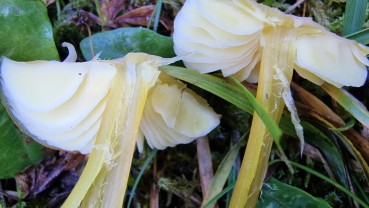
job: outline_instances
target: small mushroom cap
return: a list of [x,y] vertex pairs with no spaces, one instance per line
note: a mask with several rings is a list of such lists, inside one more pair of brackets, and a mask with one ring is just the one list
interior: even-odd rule
[[61,149],[72,151],[77,150],[87,154],[92,148],[86,148],[89,143],[94,140],[101,123],[101,117],[105,108],[106,102],[105,98],[110,88],[110,82],[115,77],[116,70],[114,65],[106,62],[100,62],[96,61],[81,63],[77,63],[50,61],[17,62],[4,58],[1,64],[0,73],[3,96],[3,100],[9,112],[16,121],[21,129],[43,144]]
[[298,37],[296,44],[297,51],[296,54],[296,70],[301,76],[319,85],[325,81],[337,87],[350,86],[358,87],[364,85],[367,75],[366,65],[369,65],[369,61],[365,58],[365,54],[360,53],[356,43],[352,41],[342,38],[330,33],[320,33],[316,34],[305,35]]
[[174,49],[177,55],[183,58],[186,67],[196,70],[202,73],[208,73],[221,69],[224,76],[235,75],[238,71],[242,71],[242,75],[236,77],[244,77],[250,74],[256,62],[260,61],[260,56],[254,55],[259,52],[261,45],[260,38],[263,25],[262,16],[259,11],[255,16],[247,10],[232,3],[222,1],[188,0],[184,5],[175,20],[173,37],[174,41]]
[[190,90],[186,88],[184,84],[164,74],[160,74],[158,83],[151,90],[147,99],[140,126],[141,129],[146,138],[147,142],[151,148],[164,149],[169,146],[172,147],[178,144],[185,144],[191,142],[198,137],[206,135],[218,125],[220,116],[215,113],[205,100]]

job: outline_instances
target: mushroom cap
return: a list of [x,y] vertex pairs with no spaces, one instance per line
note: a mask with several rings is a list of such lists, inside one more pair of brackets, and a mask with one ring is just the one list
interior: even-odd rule
[[13,61],[4,57],[1,64],[0,69],[1,86],[3,95],[3,101],[9,112],[20,128],[41,143],[53,147],[70,151],[78,150],[82,153],[88,153],[92,148],[86,148],[88,143],[92,143],[99,128],[101,123],[101,117],[105,108],[106,102],[105,98],[110,88],[110,82],[114,78],[116,71],[115,66],[107,62],[94,61],[82,63],[77,63],[50,61],[19,62]]
[[172,147],[178,144],[183,144],[190,143],[198,137],[204,136],[220,124],[220,116],[215,113],[205,100],[186,87],[183,83],[164,74],[160,74],[158,83],[150,90],[145,106],[140,126],[141,131],[145,136],[147,142],[151,148],[164,149],[169,146]]
[[201,0],[197,1],[191,0],[186,1],[186,2],[177,16],[174,23],[174,32],[173,36],[174,44],[174,49],[177,55],[183,57],[183,61],[186,67],[205,73],[221,70],[224,76],[234,75],[239,71],[244,71],[238,77],[243,77],[248,76],[251,72],[255,63],[259,61],[260,56],[256,55],[262,46],[260,38],[263,26],[263,22],[258,15],[255,16],[238,5],[222,1],[209,1]]
[[229,0],[187,0],[174,21],[174,47],[176,54],[182,57],[187,68],[196,70],[202,73],[206,73],[221,70],[224,76],[232,76],[241,81],[245,80],[257,83],[259,69],[255,69],[262,57],[264,34],[269,32],[272,27],[286,27],[299,32],[294,33],[296,40],[296,51],[295,70],[303,77],[318,85],[327,82],[337,87],[348,86],[362,86],[366,79],[367,73],[366,66],[369,66],[369,62],[366,56],[369,52],[368,48],[353,41],[347,40],[330,32],[309,18],[287,15],[275,9],[257,3],[253,1]]
[[325,33],[312,34],[299,36],[297,39],[296,46],[297,49],[296,54],[295,68],[300,75],[316,84],[320,85],[325,82],[327,82],[337,87],[348,86],[358,87],[364,85],[367,75],[366,65],[369,65],[369,61],[365,57],[365,53],[362,53],[358,44],[353,41],[345,39],[331,33],[323,32]]

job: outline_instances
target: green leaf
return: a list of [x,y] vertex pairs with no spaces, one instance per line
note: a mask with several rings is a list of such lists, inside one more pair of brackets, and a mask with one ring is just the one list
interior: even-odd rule
[[156,55],[163,57],[174,57],[175,55],[173,48],[173,42],[171,38],[160,35],[150,30],[144,28],[138,27],[140,28],[122,28],[114,30],[98,33],[92,36],[92,41],[89,37],[82,40],[80,44],[80,47],[84,56],[86,60],[91,60],[93,56],[91,53],[91,43],[95,55],[101,51],[99,58],[104,59],[111,59],[120,58],[124,56],[130,52],[144,52],[149,54]]
[[300,189],[283,183],[271,177],[263,187],[261,196],[257,204],[258,208],[264,207],[283,208],[295,207],[304,208],[317,208],[315,207],[323,208],[327,208],[331,207],[327,202],[322,199],[317,198]]
[[[349,196],[354,200],[364,207],[369,207],[369,205],[365,203],[362,199],[355,195],[351,190],[347,189],[340,184],[326,176],[317,171],[293,161],[289,161],[292,165],[300,169],[304,170],[304,171],[313,175],[336,187],[336,188],[340,190]],[[273,161],[272,161],[268,164],[270,165],[274,164],[278,162],[285,162],[281,160],[275,160]]]
[[367,6],[367,0],[347,0],[346,3],[344,18],[343,25],[343,35],[347,35],[353,33],[354,33],[362,29],[364,22],[365,18],[365,14]]
[[35,164],[40,161],[43,157],[43,146],[31,140],[22,138],[20,132],[15,128],[14,124],[10,118],[6,113],[4,106],[0,105],[0,144],[0,179],[10,178],[31,164]]
[[344,126],[337,128],[333,128],[333,127],[329,129],[336,131],[340,131],[341,132],[346,131],[350,129],[354,126],[356,121],[353,119],[349,120]]
[[39,0],[0,0],[0,23],[1,27],[0,34],[0,55],[19,61],[44,60],[58,60],[59,58],[53,38],[52,27],[47,15],[47,10],[45,4]]
[[[45,60],[59,60],[58,55],[53,38],[52,26],[48,18],[46,6],[41,0],[0,0],[0,23],[1,27],[0,34],[0,56],[6,56],[14,60],[21,61],[27,61],[44,59]],[[8,115],[4,107],[0,104],[0,179],[12,177],[23,170],[28,166],[36,163],[42,159],[44,155],[43,146],[33,141],[23,138],[22,134],[16,127]]]

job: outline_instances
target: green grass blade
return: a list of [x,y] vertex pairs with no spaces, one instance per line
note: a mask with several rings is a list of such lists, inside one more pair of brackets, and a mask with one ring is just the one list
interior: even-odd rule
[[334,100],[335,100],[347,111],[365,126],[369,128],[369,112],[365,108],[358,100],[343,89],[339,89],[327,83],[326,83],[321,86]]
[[254,111],[253,107],[243,93],[238,87],[233,85],[229,83],[225,80],[208,74],[202,74],[194,70],[190,70],[182,67],[170,66],[162,66],[158,69],[178,79],[185,81],[203,89],[212,93],[218,96],[231,103],[248,113],[252,115]]
[[345,36],[346,38],[354,40],[360,43],[365,45],[369,44],[369,28],[366,29],[362,30],[361,30],[357,32],[355,32]]
[[194,70],[190,70],[185,68],[172,66],[163,66],[159,69],[170,75],[181,80],[183,80],[201,88],[210,92],[220,97],[242,109],[251,114],[253,114],[254,109],[256,111],[270,132],[273,138],[276,140],[280,138],[282,134],[282,132],[276,123],[257,102],[254,96],[241,84],[232,78],[233,82],[236,82],[237,86],[235,86],[222,79],[206,74],[202,74]]
[[234,182],[229,185],[213,198],[206,204],[202,207],[205,208],[209,208],[219,199],[224,195],[234,188],[236,182]]
[[245,138],[247,134],[244,134],[240,140],[234,145],[232,147],[223,159],[218,168],[210,185],[209,191],[207,195],[206,195],[204,199],[203,204],[209,204],[210,201],[216,202],[217,201],[213,201],[213,198],[223,191],[222,190],[222,189],[228,178],[229,174],[232,169],[235,160],[241,147],[245,146],[246,142]]
[[242,84],[232,77],[229,78],[242,90],[242,91],[244,95],[248,100],[255,110],[269,131],[272,136],[274,140],[278,140],[282,135],[282,132],[276,123],[268,114],[263,108],[261,105],[259,105],[256,99],[251,92],[246,89]]
[[136,178],[130,194],[128,202],[126,207],[129,208],[133,199],[135,191],[139,182],[145,171],[156,154],[157,153],[157,149],[153,149],[150,153],[149,155],[142,166],[140,171]]
[[153,29],[153,31],[157,32],[158,26],[159,26],[160,18],[161,10],[163,2],[163,0],[158,0],[155,8],[155,19]]
[[353,176],[353,181],[356,187],[357,188],[359,193],[361,193],[362,197],[365,199],[366,203],[369,203],[369,197],[361,183],[354,177]]
[[366,9],[367,7],[367,0],[347,0],[346,3],[343,25],[343,35],[347,35],[361,30],[364,23]]

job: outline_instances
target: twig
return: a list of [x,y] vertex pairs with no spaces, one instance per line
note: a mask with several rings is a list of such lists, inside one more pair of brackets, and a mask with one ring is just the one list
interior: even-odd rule
[[151,187],[150,202],[150,207],[153,208],[159,208],[159,188],[157,182],[158,184],[158,180],[157,163],[157,158],[155,155],[153,162],[153,176],[154,180]]
[[85,25],[88,32],[89,40],[90,50],[91,54],[91,58],[94,58],[95,54],[94,53],[93,45],[92,36],[91,30],[88,24],[86,22]]
[[211,183],[213,179],[213,170],[211,157],[211,153],[208,139],[205,135],[205,137],[201,137],[196,140],[197,148],[197,153],[199,168],[201,184],[202,191],[203,197],[207,196],[209,189]]
[[289,7],[284,13],[289,14],[290,13],[298,7],[303,3],[306,1],[304,0],[297,0],[296,3]]

